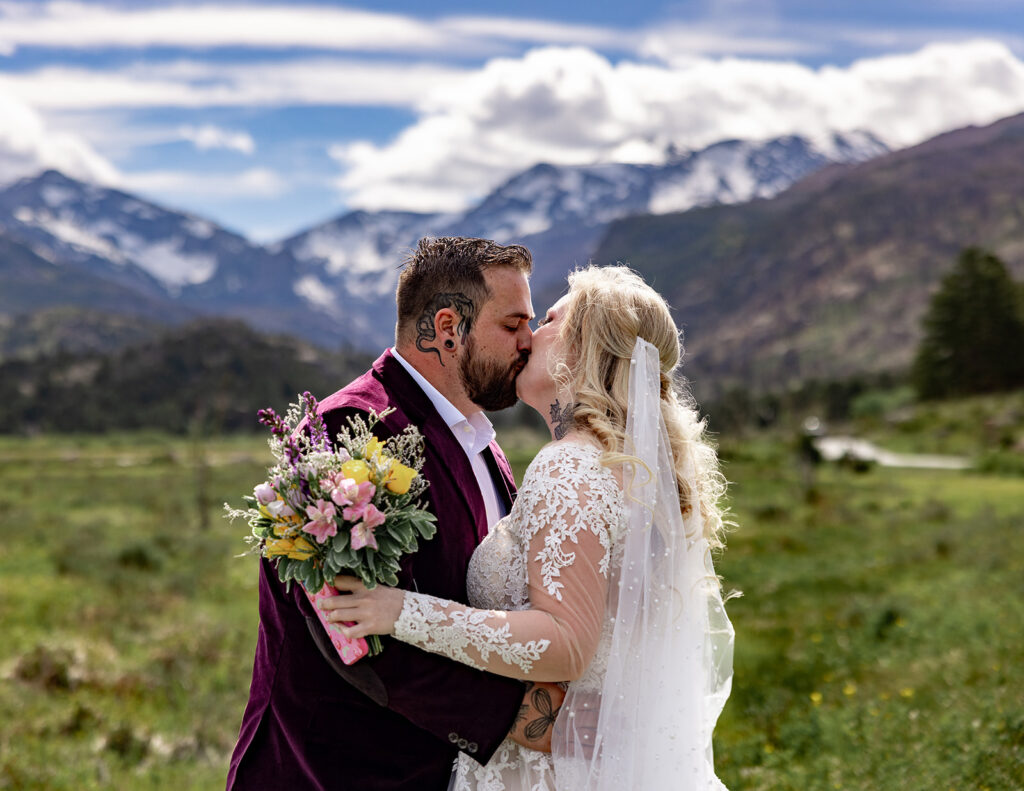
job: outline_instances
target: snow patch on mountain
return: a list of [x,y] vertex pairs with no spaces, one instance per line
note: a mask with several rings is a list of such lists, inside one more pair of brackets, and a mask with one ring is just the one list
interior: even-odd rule
[[393,294],[399,272],[399,265],[420,237],[437,233],[445,218],[441,215],[421,214],[406,212],[382,212],[372,213],[357,211],[315,228],[281,243],[271,249],[286,250],[307,269],[317,272],[317,287],[304,280],[301,290],[294,292],[321,308],[326,304],[321,289],[333,289],[366,301],[373,301]]
[[116,246],[93,229],[82,227],[71,219],[57,216],[45,209],[35,211],[27,207],[19,207],[13,214],[14,218],[25,225],[42,230],[58,240],[79,250],[95,254],[108,259],[113,263],[121,265],[125,264],[125,259]]
[[362,274],[382,271],[395,263],[382,255],[376,237],[368,237],[363,234],[331,228],[325,228],[310,233],[293,251],[298,257],[304,259],[320,259],[325,262],[324,267],[329,274],[336,275],[345,271],[355,274]]
[[148,241],[132,235],[121,236],[121,246],[135,263],[162,282],[173,292],[186,285],[193,285],[207,282],[216,270],[218,263],[217,257],[211,253],[187,253],[182,249],[185,241],[182,237],[176,237],[155,241]]
[[330,313],[336,313],[335,297],[334,292],[314,275],[305,275],[295,282],[293,290],[296,295],[310,303]]
[[55,185],[46,185],[39,191],[44,202],[53,209],[56,209],[75,200],[77,196],[74,190]]
[[212,237],[216,230],[216,226],[212,223],[208,221],[193,217],[187,217],[182,224],[182,227],[185,232],[199,239],[208,239]]

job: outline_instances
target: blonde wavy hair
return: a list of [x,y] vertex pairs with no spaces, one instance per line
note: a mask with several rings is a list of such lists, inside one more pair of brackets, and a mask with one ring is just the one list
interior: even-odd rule
[[[660,357],[661,409],[669,435],[681,508],[686,515],[698,499],[705,537],[712,548],[723,547],[726,522],[722,502],[727,483],[720,470],[716,450],[706,435],[706,420],[701,419],[692,398],[677,374],[683,353],[680,337],[666,301],[635,272],[623,266],[603,267],[590,266],[570,273],[568,301],[558,330],[563,353],[548,360],[558,388],[570,394],[575,407],[573,415],[575,427],[594,436],[605,450],[604,463],[610,465],[629,461],[624,452],[631,354],[638,336],[655,346]],[[695,492],[682,473],[688,457],[696,468]]]

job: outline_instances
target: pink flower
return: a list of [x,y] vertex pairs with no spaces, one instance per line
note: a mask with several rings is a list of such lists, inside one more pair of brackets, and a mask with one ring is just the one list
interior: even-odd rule
[[367,527],[372,529],[384,523],[386,520],[385,514],[372,504],[368,504],[365,510],[362,522]]
[[267,505],[277,499],[277,494],[272,487],[267,483],[265,482],[258,485],[254,488],[254,495],[258,502],[263,505]]
[[373,507],[370,502],[376,491],[376,487],[368,481],[359,484],[343,487],[345,497],[350,501],[342,513],[344,519],[351,521],[356,521],[364,518],[364,514],[369,508]]
[[338,471],[327,475],[319,481],[321,489],[328,495],[332,495],[334,491],[341,487],[346,480],[346,476],[342,472]]
[[318,498],[316,505],[306,507],[306,514],[311,521],[302,526],[304,531],[314,536],[322,545],[328,537],[336,535],[337,527],[335,520],[336,509],[333,503]]
[[374,549],[379,549],[375,538],[374,529],[385,521],[385,516],[372,504],[365,505],[363,520],[351,528],[351,549],[360,549],[368,546]]
[[330,497],[337,506],[346,506],[351,505],[353,497],[358,496],[358,486],[353,479],[341,476],[337,481],[330,493]]

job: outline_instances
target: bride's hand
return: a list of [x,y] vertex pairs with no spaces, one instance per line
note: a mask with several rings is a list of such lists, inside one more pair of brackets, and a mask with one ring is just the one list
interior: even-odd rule
[[369,591],[358,578],[348,576],[336,576],[334,586],[342,595],[325,598],[319,602],[320,608],[326,612],[326,619],[331,622],[352,624],[339,627],[346,638],[353,639],[377,634],[384,635],[393,634],[395,624],[401,614],[404,598],[404,590],[379,585]]

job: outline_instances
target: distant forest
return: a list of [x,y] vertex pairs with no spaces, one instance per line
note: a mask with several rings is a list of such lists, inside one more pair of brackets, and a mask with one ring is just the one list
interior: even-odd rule
[[42,432],[101,432],[147,428],[177,433],[213,433],[258,430],[256,411],[267,406],[282,410],[306,389],[319,398],[331,394],[368,368],[375,357],[366,353],[342,350],[331,352],[290,337],[264,335],[235,320],[202,320],[112,352],[73,353],[62,349],[30,358],[13,358],[0,363],[0,431],[10,434]]
[[[0,339],[12,344],[20,332],[21,351],[0,362],[0,433],[74,432],[91,433],[138,429],[207,434],[261,430],[254,415],[264,406],[282,410],[306,390],[323,399],[369,368],[376,355],[350,350],[326,350],[293,337],[262,334],[237,320],[207,319],[171,329],[110,317],[52,316],[10,327]],[[923,319],[923,339],[908,370],[858,374],[831,380],[803,380],[783,390],[764,392],[732,387],[701,406],[715,432],[729,432],[742,427],[770,427],[798,416],[815,415],[832,423],[897,407],[918,399],[936,399],[1024,388],[1024,286],[1014,281],[1003,262],[986,250],[970,248],[964,250],[933,296]],[[491,416],[498,426],[529,425],[543,430],[541,421],[522,405]]]

